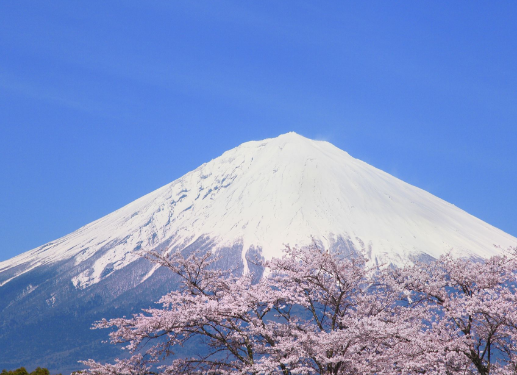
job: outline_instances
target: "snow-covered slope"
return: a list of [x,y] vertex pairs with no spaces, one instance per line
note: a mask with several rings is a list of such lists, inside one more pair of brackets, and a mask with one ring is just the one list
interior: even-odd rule
[[93,264],[72,279],[75,288],[83,288],[96,283],[117,269],[121,269],[135,260],[139,249],[150,249],[167,240],[176,248],[189,245],[202,236],[214,242],[215,248],[230,247],[237,243],[242,244],[243,262],[248,248],[261,249],[264,258],[280,256],[284,244],[303,246],[311,242],[311,236],[327,248],[342,242],[378,261],[399,264],[424,254],[434,257],[451,250],[462,256],[487,257],[497,252],[494,244],[504,247],[517,245],[517,239],[470,215],[457,207],[354,158],[327,142],[309,140],[292,132],[275,138],[244,143],[171,183],[60,239],[0,263],[0,272],[15,268],[10,277],[0,282],[0,286],[36,267],[72,258],[77,266],[102,249],[107,249]]

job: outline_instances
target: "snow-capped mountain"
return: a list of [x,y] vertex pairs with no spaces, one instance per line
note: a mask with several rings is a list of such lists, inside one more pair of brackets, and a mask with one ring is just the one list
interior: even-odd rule
[[78,266],[108,244],[110,248],[89,268],[73,278],[72,282],[78,288],[86,288],[138,258],[136,250],[152,248],[168,239],[171,247],[186,246],[201,237],[209,237],[217,248],[242,243],[242,261],[250,247],[260,248],[266,258],[281,255],[283,244],[304,245],[311,241],[311,236],[327,248],[342,240],[374,259],[401,264],[412,256],[424,253],[435,257],[452,249],[460,255],[486,257],[495,254],[494,243],[504,247],[517,242],[515,238],[468,214],[455,206],[352,157],[328,142],[310,140],[295,133],[288,133],[272,139],[244,143],[169,184],[62,238],[0,263],[0,272],[18,266],[20,270],[0,285],[36,267],[71,258]]
[[[292,132],[275,138],[244,143],[167,185],[64,237],[0,263],[0,318],[11,319],[18,325],[24,324],[14,312],[41,303],[41,317],[60,311],[67,316],[78,312],[69,306],[75,304],[85,311],[101,312],[100,305],[111,306],[117,297],[121,307],[137,301],[148,304],[164,290],[156,287],[166,279],[160,270],[139,258],[139,250],[159,249],[165,251],[189,248],[210,248],[223,254],[224,264],[237,266],[244,272],[248,272],[247,258],[251,256],[273,257],[281,255],[284,244],[303,246],[315,241],[326,248],[363,253],[374,261],[399,265],[418,258],[435,257],[451,250],[459,256],[488,257],[500,251],[493,244],[505,247],[517,245],[517,239],[421,189],[410,185],[353,157],[327,142],[310,140]],[[5,323],[0,330],[0,353],[3,341],[11,337],[12,327]],[[85,310],[85,301],[93,301],[89,308]],[[0,357],[0,368],[7,357]],[[34,316],[27,321],[38,321]]]

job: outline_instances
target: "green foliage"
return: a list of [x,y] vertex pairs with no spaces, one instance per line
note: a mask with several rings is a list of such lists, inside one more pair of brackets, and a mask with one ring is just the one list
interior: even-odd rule
[[[37,367],[35,370],[30,373],[23,367],[20,367],[20,368],[10,371],[3,369],[0,375],[50,375],[49,369]],[[60,375],[62,374],[57,374]]]

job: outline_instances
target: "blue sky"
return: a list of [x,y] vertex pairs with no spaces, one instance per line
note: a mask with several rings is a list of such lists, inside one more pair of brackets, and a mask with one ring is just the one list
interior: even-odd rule
[[56,1],[50,2],[0,1],[0,261],[66,234],[175,179],[245,141],[263,139],[293,130],[309,138],[328,140],[358,158],[442,198],[517,237],[517,3],[509,1],[492,2],[408,1],[186,1]]

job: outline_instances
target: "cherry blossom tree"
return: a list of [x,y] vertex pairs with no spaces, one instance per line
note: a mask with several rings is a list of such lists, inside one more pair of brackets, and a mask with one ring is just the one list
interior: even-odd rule
[[[148,374],[156,372],[167,374],[478,374],[515,374],[517,346],[516,261],[515,255],[494,257],[484,262],[455,259],[448,255],[428,264],[419,264],[399,269],[373,267],[361,256],[346,258],[340,254],[326,251],[314,245],[304,249],[286,247],[284,257],[261,263],[266,274],[258,281],[250,274],[240,275],[216,268],[217,257],[209,253],[184,254],[179,252],[167,256],[156,252],[147,253],[147,258],[169,269],[181,279],[180,287],[161,298],[159,308],[148,309],[130,318],[121,318],[97,322],[95,328],[116,328],[110,335],[112,343],[124,344],[130,355],[111,364],[101,364],[91,360],[85,361],[89,374]],[[181,356],[176,349],[190,345],[198,346],[197,355]]]
[[433,262],[425,264],[418,264],[401,269],[394,270],[392,275],[404,294],[408,306],[419,307],[423,313],[422,320],[427,326],[426,342],[428,357],[441,364],[445,373],[478,374],[517,374],[517,266],[516,249],[509,249],[507,255],[493,257],[485,261],[477,260],[457,259],[448,254]]
[[[212,266],[217,259],[209,253],[203,254],[196,253],[186,256],[179,252],[168,256],[153,252],[147,256],[177,275],[183,280],[180,288],[167,294],[160,300],[161,308],[149,309],[134,317],[99,321],[95,328],[117,327],[110,335],[112,343],[123,343],[132,356],[111,364],[99,364],[92,360],[86,361],[91,374],[145,374],[157,369],[164,374],[192,374],[197,373],[226,374],[230,373],[253,374],[320,374],[381,373],[392,367],[396,353],[407,352],[408,343],[420,329],[414,310],[396,304],[399,292],[392,289],[377,276],[379,269],[369,266],[363,257],[346,259],[313,246],[304,250],[287,247],[284,257],[264,263],[267,275],[254,284],[252,275],[237,275],[216,269]],[[175,353],[175,349],[192,341],[204,346],[201,356],[178,358],[157,368]]]

